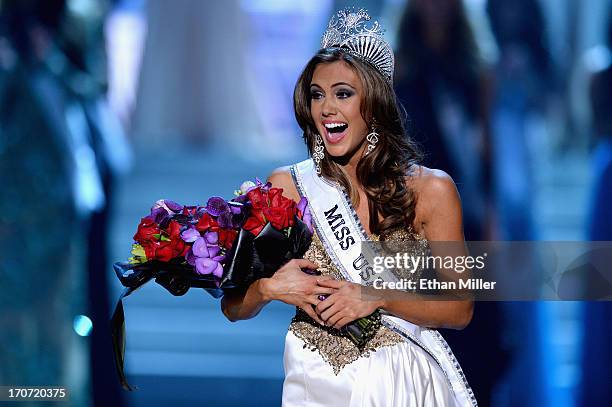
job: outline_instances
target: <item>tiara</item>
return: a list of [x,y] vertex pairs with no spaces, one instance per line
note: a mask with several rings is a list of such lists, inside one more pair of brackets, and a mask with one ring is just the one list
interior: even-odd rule
[[379,22],[368,23],[371,18],[365,9],[346,8],[337,12],[330,20],[321,40],[321,48],[339,47],[344,49],[350,54],[368,62],[380,72],[388,83],[393,84],[394,58],[393,50],[383,36],[385,30],[381,28]]

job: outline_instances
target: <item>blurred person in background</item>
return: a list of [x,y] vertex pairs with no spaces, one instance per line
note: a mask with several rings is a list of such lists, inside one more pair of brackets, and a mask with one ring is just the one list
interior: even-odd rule
[[132,127],[131,132],[141,148],[172,148],[179,141],[192,146],[210,147],[213,142],[228,143],[238,151],[243,151],[247,143],[249,150],[261,149],[262,126],[258,117],[260,100],[255,95],[260,91],[249,82],[252,68],[246,51],[250,41],[248,16],[243,13],[243,2],[239,0],[208,1],[188,0],[178,5],[171,1],[147,1],[143,7],[146,18],[147,31],[138,80],[136,102],[131,119]]
[[[545,35],[546,28],[541,5],[538,0],[520,0],[516,1],[488,0],[486,7],[492,30],[499,49],[499,58],[495,68],[495,86],[492,113],[492,162],[494,182],[494,193],[497,212],[497,229],[499,240],[524,241],[536,240],[537,236],[533,219],[533,207],[535,200],[533,149],[543,137],[544,122],[555,85],[555,73]],[[496,401],[522,405],[539,404],[542,399],[537,388],[540,378],[551,373],[543,371],[541,349],[533,344],[542,340],[537,315],[538,304],[529,302],[508,302],[503,304],[503,349],[512,354],[512,363],[503,381],[496,389]],[[519,390],[513,383],[525,380],[529,385]],[[530,339],[526,340],[524,332],[531,332]],[[536,268],[535,263],[527,268]]]
[[[424,164],[447,171],[456,181],[462,198],[466,240],[483,240],[488,237],[487,224],[491,209],[490,198],[491,167],[489,151],[490,126],[489,121],[491,72],[481,55],[475,35],[467,16],[465,6],[461,0],[409,0],[398,30],[396,85],[397,94],[407,111],[413,136],[426,153]],[[499,329],[491,328],[499,325],[499,307],[495,302],[478,303],[471,325],[459,334],[446,329],[443,334],[458,354],[463,368],[481,405],[489,405],[493,388],[505,368],[507,355],[499,349],[501,341]],[[482,368],[484,360],[488,361],[486,370]]]
[[489,157],[488,153],[489,129],[489,71],[481,57],[475,36],[461,0],[410,0],[401,20],[398,35],[396,83],[396,90],[407,111],[415,138],[426,152],[425,164],[444,170],[456,179],[464,204],[465,235],[467,240],[481,240],[485,238],[485,226],[489,189]]
[[[20,352],[5,352],[2,359],[8,361],[1,376],[3,383],[60,385],[70,382],[69,375],[78,376],[80,389],[87,385],[86,365],[70,349],[73,339],[72,322],[77,313],[86,315],[75,322],[74,329],[81,336],[91,335],[89,346],[93,399],[94,405],[121,405],[113,364],[108,323],[110,316],[107,275],[107,227],[114,178],[128,167],[129,151],[122,130],[106,105],[106,64],[103,24],[110,2],[89,0],[16,1],[9,0],[2,3],[3,36],[15,55],[14,62],[3,71],[1,130],[4,142],[1,150],[4,176],[11,175],[2,184],[10,189],[10,198],[3,201],[4,209],[2,245],[11,248],[0,272],[11,276],[15,286],[3,286],[13,294],[19,293],[11,309],[5,313],[11,322],[3,333],[11,334],[12,339],[2,338],[2,345],[20,340]],[[42,319],[40,324],[22,324],[23,319],[31,321]],[[28,301],[41,307],[33,310]],[[82,348],[87,350],[87,343],[80,342]],[[93,329],[86,326],[93,321]]]
[[504,240],[535,240],[532,208],[534,192],[533,181],[533,172],[530,147],[541,129],[537,125],[545,113],[553,84],[554,72],[545,37],[545,26],[541,6],[537,0],[521,0],[517,1],[489,0],[486,4],[492,30],[498,45],[500,56],[495,69],[495,83],[494,102],[492,112],[492,160],[494,176],[494,190],[498,221],[499,239]]
[[612,20],[612,11],[608,22],[607,37],[607,61],[601,69],[593,74],[590,85],[590,99],[592,114],[592,124],[596,146],[593,155],[594,178],[593,191],[593,203],[589,222],[589,239],[612,241],[612,200]]
[[[74,264],[77,253],[73,238],[80,232],[72,187],[73,164],[69,152],[69,148],[55,104],[49,106],[49,99],[57,89],[50,74],[41,67],[41,55],[58,29],[61,12],[60,1],[49,1],[41,4],[31,1],[3,1],[1,7],[2,63],[0,97],[0,184],[3,190],[0,202],[0,278],[2,282],[0,286],[0,385],[63,385],[73,387],[76,398],[81,397],[86,383],[86,367],[76,361],[86,349],[72,329],[72,318],[83,311],[83,281],[74,278]],[[69,368],[75,368],[84,381],[70,374]],[[69,367],[66,362],[72,359],[75,365]]]
[[[596,146],[593,153],[592,164],[594,179],[591,192],[591,207],[587,227],[589,240],[598,241],[612,241],[612,170],[612,11],[610,9],[607,24],[606,49],[602,50],[605,58],[599,71],[593,73],[590,85],[590,98],[592,114],[592,124]],[[609,344],[612,333],[610,322],[612,318],[612,304],[608,301],[594,301],[585,303],[583,331],[584,332],[582,364],[581,391],[579,397],[579,405],[588,406],[601,405],[602,401],[612,400],[612,391],[609,384],[612,355]]]

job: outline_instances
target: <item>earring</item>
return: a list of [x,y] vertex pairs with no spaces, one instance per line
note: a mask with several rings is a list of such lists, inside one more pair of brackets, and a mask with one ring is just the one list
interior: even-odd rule
[[315,163],[315,168],[318,175],[322,174],[321,173],[320,161],[324,159],[324,148],[323,141],[320,135],[318,133],[315,137],[315,142],[316,144],[314,148],[314,152],[312,156],[313,160]]
[[367,150],[365,154],[366,155],[367,155],[374,149],[376,145],[379,140],[378,138],[379,134],[376,131],[374,124],[372,124],[372,130],[366,137],[367,143],[368,141]]

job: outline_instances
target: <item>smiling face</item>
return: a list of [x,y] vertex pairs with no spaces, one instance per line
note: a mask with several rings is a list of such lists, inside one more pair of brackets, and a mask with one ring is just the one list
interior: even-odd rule
[[355,71],[344,61],[337,61],[329,63],[320,63],[315,67],[310,86],[310,112],[318,133],[323,139],[327,153],[334,157],[344,157],[349,158],[353,156],[360,157],[365,147],[364,139],[368,133],[368,127],[361,114],[361,101],[363,94],[363,87],[360,79]]

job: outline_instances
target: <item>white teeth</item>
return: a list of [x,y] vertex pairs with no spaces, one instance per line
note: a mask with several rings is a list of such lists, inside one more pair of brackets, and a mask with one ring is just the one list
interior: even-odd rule
[[329,129],[332,128],[340,127],[346,125],[346,123],[328,123],[324,124],[324,126]]

